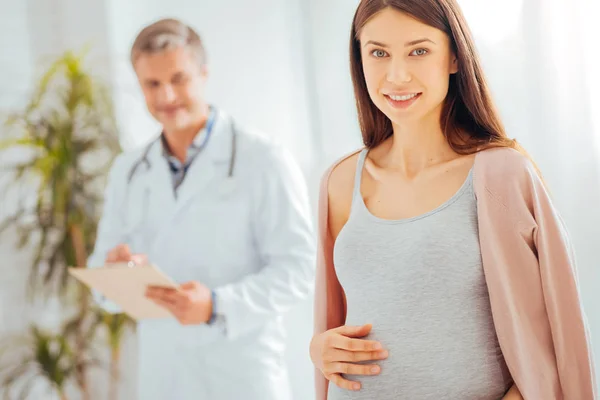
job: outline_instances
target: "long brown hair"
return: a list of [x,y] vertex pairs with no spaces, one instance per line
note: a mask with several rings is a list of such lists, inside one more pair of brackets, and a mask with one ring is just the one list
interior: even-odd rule
[[364,145],[369,148],[376,147],[393,134],[392,123],[373,103],[368,93],[363,70],[359,35],[362,28],[375,14],[388,7],[393,8],[446,33],[450,39],[451,49],[457,58],[459,72],[450,76],[448,93],[443,106],[440,123],[445,136],[452,149],[459,154],[470,154],[492,147],[507,147],[516,149],[526,154],[515,140],[508,138],[492,100],[471,33],[456,0],[362,0],[357,9],[353,21],[350,42],[350,53],[351,71],[358,114]]

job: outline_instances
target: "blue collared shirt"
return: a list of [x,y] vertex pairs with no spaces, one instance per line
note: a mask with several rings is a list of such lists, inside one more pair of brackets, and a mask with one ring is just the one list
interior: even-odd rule
[[214,116],[215,111],[211,108],[206,124],[204,126],[198,133],[191,144],[188,148],[185,162],[183,163],[172,154],[169,149],[163,133],[161,138],[163,151],[163,156],[167,159],[171,173],[174,192],[177,193],[178,188],[184,180],[187,171],[194,160],[206,145],[208,140],[207,135],[210,121],[214,121],[215,115]]

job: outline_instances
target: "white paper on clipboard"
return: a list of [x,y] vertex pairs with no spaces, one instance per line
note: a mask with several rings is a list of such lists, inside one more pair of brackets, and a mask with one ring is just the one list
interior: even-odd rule
[[127,263],[118,263],[103,267],[93,268],[69,268],[69,273],[83,283],[119,306],[126,313],[135,320],[167,318],[173,318],[172,314],[165,308],[156,304],[144,296],[148,286],[158,286],[174,288],[180,287],[173,280],[153,265],[147,265],[130,267]]

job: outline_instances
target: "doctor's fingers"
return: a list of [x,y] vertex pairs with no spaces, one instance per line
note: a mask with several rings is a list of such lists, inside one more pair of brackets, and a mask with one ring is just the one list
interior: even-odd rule
[[181,311],[186,311],[190,307],[191,303],[188,293],[178,291],[168,288],[150,288],[150,296],[159,298],[165,302],[175,307]]
[[117,245],[116,249],[119,257],[126,258],[130,257],[131,256],[131,252],[129,246],[126,244],[122,244],[118,246]]
[[154,300],[159,300],[159,301],[174,305],[175,304],[175,300],[173,298],[168,292],[161,288],[153,287],[148,287],[146,291],[146,296],[151,299]]
[[187,311],[183,310],[179,307],[173,304],[158,300],[158,304],[164,307],[178,320],[180,324],[185,325],[191,324],[191,321]]
[[151,285],[147,287],[146,291],[146,295],[148,296],[157,297],[161,297],[161,298],[166,296],[170,293],[175,291],[172,289],[159,286],[153,286]]
[[163,307],[173,314],[178,320],[182,317],[182,314],[176,306],[176,305],[161,298],[151,298],[152,301],[158,305]]
[[108,263],[125,262],[129,261],[131,257],[131,253],[128,245],[124,244],[120,244],[108,252],[105,262]]
[[147,265],[148,263],[148,259],[146,255],[144,254],[134,254],[130,256],[130,261],[133,261],[134,265],[138,266],[143,265]]
[[166,301],[160,297],[156,299],[152,299],[155,303],[167,309],[182,325],[186,325],[191,323],[187,310],[180,307],[176,304],[172,302]]
[[356,352],[344,350],[336,349],[329,349],[324,352],[323,357],[323,362],[356,362],[376,360],[382,360],[388,358],[388,353],[386,350],[374,351],[360,351]]

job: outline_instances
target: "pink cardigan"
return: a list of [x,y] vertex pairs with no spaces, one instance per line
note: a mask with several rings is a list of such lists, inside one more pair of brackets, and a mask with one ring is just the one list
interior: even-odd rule
[[[481,253],[494,321],[500,345],[511,375],[525,400],[589,400],[595,398],[596,388],[588,327],[581,305],[574,260],[565,228],[531,162],[515,150],[502,148],[482,151],[475,156],[474,185],[477,201]],[[331,172],[343,159],[329,168],[321,182],[319,204],[319,234],[315,302],[315,334],[344,324],[346,314],[344,293],[336,275],[333,259],[334,242],[328,228],[328,181]],[[327,400],[328,382],[318,369],[316,375],[317,400]]]

